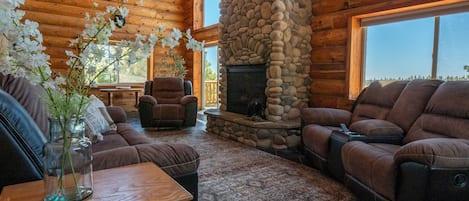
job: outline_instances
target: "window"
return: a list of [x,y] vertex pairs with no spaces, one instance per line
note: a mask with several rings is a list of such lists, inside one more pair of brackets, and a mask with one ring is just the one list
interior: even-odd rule
[[469,2],[450,4],[446,2],[439,2],[424,8],[420,7],[415,9],[406,8],[352,17],[350,26],[351,30],[348,59],[349,71],[349,98],[355,98],[363,87],[375,80],[424,79],[463,80],[469,80],[469,26]]
[[[96,81],[97,84],[109,84],[132,83],[144,83],[147,79],[147,70],[148,68],[147,63],[147,59],[142,59],[133,64],[128,64],[128,58],[124,57],[120,63],[116,63],[112,65],[97,78]],[[105,50],[105,56],[103,59],[92,64],[96,66],[96,72],[100,72],[104,68],[109,65],[109,63],[113,61],[112,57],[115,53],[119,47],[115,46],[108,46],[98,45]],[[139,57],[144,58],[141,54]],[[115,70],[119,68],[121,70]]]
[[219,3],[220,5],[220,0],[204,0],[204,4],[203,13],[204,11],[203,27],[206,27],[211,25],[216,24],[219,22],[220,12]]
[[[365,86],[374,80],[424,79],[461,80],[468,79],[468,72],[464,68],[469,62],[469,40],[467,36],[469,35],[469,12],[425,18],[372,26],[366,28],[365,79]],[[435,57],[433,57],[433,51],[435,51]],[[436,65],[431,65],[434,61]]]
[[203,73],[204,71],[203,80],[204,85],[203,88],[204,93],[203,98],[203,108],[212,108],[218,106],[218,54],[218,50],[217,46],[210,46],[204,48],[204,54]]

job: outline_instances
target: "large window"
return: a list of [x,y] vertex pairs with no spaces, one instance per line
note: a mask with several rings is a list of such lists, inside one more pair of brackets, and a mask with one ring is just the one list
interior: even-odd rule
[[217,46],[210,46],[204,48],[204,57],[203,70],[204,74],[203,77],[204,87],[203,85],[204,97],[203,95],[204,100],[203,107],[206,108],[218,107],[218,51]]
[[[147,71],[148,67],[147,63],[147,59],[141,59],[134,63],[129,65],[128,58],[124,57],[121,62],[113,64],[96,79],[96,84],[109,84],[132,83],[144,83],[147,79]],[[115,46],[102,46],[101,44],[101,48],[105,49],[105,57],[101,60],[90,65],[96,65],[96,72],[100,72],[104,68],[110,64],[110,62],[114,61],[113,56],[119,47]],[[145,58],[141,54],[139,58]]]
[[349,26],[350,30],[348,56],[348,87],[349,97],[353,99],[357,97],[362,88],[374,80],[425,79],[458,80],[469,80],[469,28],[469,2],[462,2],[458,3],[446,1],[439,1],[426,4],[420,4],[416,6],[365,14],[351,17]]
[[370,26],[366,28],[365,79],[365,86],[374,80],[423,79],[464,80],[469,78],[469,73],[464,67],[469,64],[469,30],[469,12],[461,13],[396,22],[387,24]]
[[203,27],[206,27],[211,25],[216,24],[219,22],[220,12],[219,3],[220,5],[220,0],[204,0],[203,15],[204,16],[203,23]]

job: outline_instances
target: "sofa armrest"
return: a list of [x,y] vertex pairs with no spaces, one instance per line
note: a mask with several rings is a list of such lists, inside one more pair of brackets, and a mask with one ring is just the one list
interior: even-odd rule
[[401,147],[394,156],[394,160],[396,161],[396,164],[400,164],[404,162],[412,161],[434,167],[449,168],[469,167],[469,140],[464,139],[446,138],[430,138],[432,139],[427,139],[415,141],[407,144]]
[[140,97],[139,100],[140,103],[147,103],[151,105],[152,105],[152,106],[157,104],[157,101],[153,96],[149,95],[144,95]]
[[185,95],[187,96],[182,97],[181,102],[181,104],[185,105],[192,102],[197,102],[197,100],[198,100],[196,96],[192,95]]
[[106,107],[107,111],[111,117],[115,124],[116,123],[125,123],[127,119],[127,117],[126,113],[122,107],[116,106],[108,106]]
[[404,134],[404,130],[395,124],[391,122],[385,120],[373,119],[366,119],[368,120],[363,120],[355,122],[350,125],[350,130],[353,132],[359,133],[363,135],[370,136],[394,136],[402,138]]
[[348,111],[339,109],[329,108],[303,108],[301,111],[301,115],[302,121],[306,124],[316,124],[326,126],[340,126],[341,123],[347,123],[350,121],[351,113]]

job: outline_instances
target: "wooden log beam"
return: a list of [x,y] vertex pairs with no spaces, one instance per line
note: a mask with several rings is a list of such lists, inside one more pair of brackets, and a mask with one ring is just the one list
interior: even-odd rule
[[348,29],[344,28],[339,28],[341,29],[334,29],[318,31],[314,32],[312,36],[311,44],[313,48],[317,47],[336,46],[346,46]]

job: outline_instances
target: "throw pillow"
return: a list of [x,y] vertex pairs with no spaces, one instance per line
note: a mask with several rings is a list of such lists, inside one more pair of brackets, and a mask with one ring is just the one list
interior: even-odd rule
[[110,130],[115,130],[113,131],[117,130],[117,125],[116,125],[111,117],[107,111],[107,109],[103,107],[100,107],[99,110],[100,111],[102,115],[108,123],[110,128]]
[[93,95],[91,95],[90,98],[91,101],[92,99],[92,104],[94,104],[94,106],[98,108],[104,118],[105,118],[109,125],[111,131],[112,130],[117,130],[117,127],[107,110],[105,105],[100,99]]
[[94,143],[96,143],[102,141],[104,137],[103,136],[101,133],[95,131],[94,127],[91,126],[91,124],[88,119],[85,118],[85,135]]
[[85,122],[87,126],[89,129],[85,130],[85,134],[89,137],[93,139],[96,137],[99,141],[100,137],[99,135],[103,136],[102,135],[102,133],[106,132],[111,129],[110,128],[109,124],[103,116],[99,109],[100,105],[104,105],[98,98],[92,95],[90,98],[90,103],[87,109],[85,116],[86,121]]

